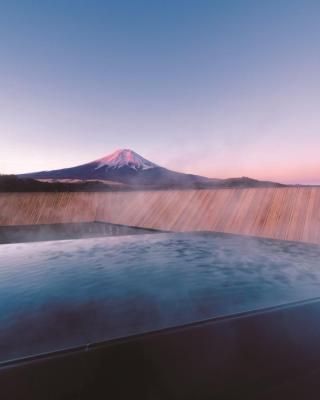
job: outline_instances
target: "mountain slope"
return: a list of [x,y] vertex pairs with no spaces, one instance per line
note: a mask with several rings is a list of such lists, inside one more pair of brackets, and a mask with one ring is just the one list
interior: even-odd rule
[[198,188],[246,186],[246,187],[265,186],[280,186],[280,184],[269,182],[262,182],[248,178],[216,179],[208,178],[196,175],[177,172],[166,169],[142,157],[130,149],[120,149],[109,155],[88,163],[74,167],[56,170],[31,173],[19,175],[25,177],[36,179],[52,179],[56,180],[69,179],[92,180],[105,180],[123,183],[134,186],[173,188]]

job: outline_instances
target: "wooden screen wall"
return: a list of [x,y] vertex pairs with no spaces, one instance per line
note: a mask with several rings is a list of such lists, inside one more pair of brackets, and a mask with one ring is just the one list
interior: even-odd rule
[[173,231],[185,231],[204,230],[244,234],[290,240],[302,241],[320,244],[320,188],[261,188],[257,189],[228,189],[206,190],[166,191],[115,192],[85,193],[0,193],[0,225],[10,225],[91,221],[102,221],[135,226]]

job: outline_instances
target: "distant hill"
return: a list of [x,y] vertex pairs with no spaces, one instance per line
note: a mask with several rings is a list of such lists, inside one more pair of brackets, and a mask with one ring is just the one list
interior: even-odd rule
[[129,149],[118,150],[111,154],[91,162],[81,165],[73,167],[49,171],[43,171],[24,174],[19,175],[20,178],[30,178],[40,180],[62,181],[69,180],[92,181],[105,181],[128,185],[127,187],[132,189],[139,188],[196,188],[201,189],[208,188],[231,187],[276,187],[285,186],[278,183],[266,181],[260,181],[245,177],[225,179],[221,179],[209,178],[197,175],[181,173],[164,168],[144,158],[135,152]]
[[30,178],[20,178],[14,175],[0,175],[0,192],[68,192],[91,191],[108,191],[119,190],[119,186],[123,190],[130,190],[130,186],[105,183],[97,181],[49,181],[41,181]]

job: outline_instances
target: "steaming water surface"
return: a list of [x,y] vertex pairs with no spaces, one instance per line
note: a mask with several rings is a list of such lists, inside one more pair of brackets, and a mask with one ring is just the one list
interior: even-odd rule
[[0,245],[0,361],[48,352],[188,323],[210,318],[302,300],[320,296],[320,246],[223,234],[201,233],[195,234],[163,234],[4,245]]

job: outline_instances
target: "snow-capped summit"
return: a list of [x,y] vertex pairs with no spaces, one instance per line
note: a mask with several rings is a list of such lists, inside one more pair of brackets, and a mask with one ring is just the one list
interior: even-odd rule
[[147,160],[132,150],[128,149],[119,149],[111,154],[94,161],[98,164],[94,169],[99,169],[103,167],[116,169],[124,167],[128,167],[137,171],[140,170],[147,170],[152,168],[159,167],[157,165]]

